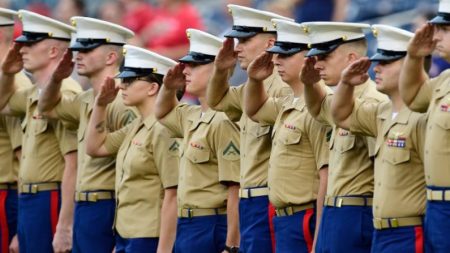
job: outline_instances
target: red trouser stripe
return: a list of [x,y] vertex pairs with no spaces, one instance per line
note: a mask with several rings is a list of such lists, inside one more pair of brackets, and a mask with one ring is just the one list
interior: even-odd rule
[[275,215],[275,209],[274,207],[270,202],[268,208],[268,213],[269,225],[270,233],[272,244],[272,252],[275,252],[275,243],[276,245],[275,237],[274,226],[273,222],[273,218]]
[[309,209],[305,211],[305,214],[303,220],[303,232],[305,241],[307,245],[308,251],[309,252],[313,251],[312,250],[313,242],[313,238],[312,234],[310,230],[310,226],[309,225],[312,217],[314,213],[314,209]]
[[58,222],[58,218],[59,200],[59,192],[57,191],[51,191],[50,194],[50,214],[51,226],[53,235],[54,235],[56,231],[56,227]]
[[423,253],[424,245],[424,241],[423,230],[422,226],[418,226],[416,227],[415,228],[415,252],[418,253]]
[[8,193],[8,191],[1,191],[0,194],[0,214],[1,244],[1,252],[5,252],[5,253],[9,252],[9,231],[7,218],[6,209],[6,200]]

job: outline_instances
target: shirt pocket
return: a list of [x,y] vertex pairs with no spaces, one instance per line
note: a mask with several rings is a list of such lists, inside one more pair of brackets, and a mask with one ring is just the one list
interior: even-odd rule
[[441,115],[437,117],[433,117],[435,118],[434,121],[439,127],[445,130],[450,130],[450,112],[444,112],[446,113],[441,113]]
[[[346,136],[339,136],[338,139],[334,144],[334,145],[338,152],[343,153],[353,149],[355,145],[355,136],[353,135],[348,135]],[[340,145],[337,145],[338,144]]]
[[250,134],[258,138],[260,138],[269,134],[270,134],[271,130],[271,126],[267,125],[265,126],[261,125],[257,124],[259,125],[255,125],[250,128]]
[[206,149],[188,148],[189,149],[185,150],[184,154],[186,157],[188,159],[193,163],[197,164],[204,163],[208,162],[210,159],[210,151]]
[[408,186],[411,182],[411,175],[412,169],[410,163],[410,150],[406,149],[394,148],[390,148],[384,152],[382,160],[384,164],[380,166],[385,166],[385,171],[386,175],[381,180],[385,180],[386,186],[391,189],[403,189]]
[[48,127],[48,121],[44,119],[35,119],[33,122],[33,132],[35,135],[39,135],[45,133]]

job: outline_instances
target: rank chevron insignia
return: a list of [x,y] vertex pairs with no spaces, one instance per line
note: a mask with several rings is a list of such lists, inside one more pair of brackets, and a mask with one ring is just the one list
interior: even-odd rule
[[229,155],[240,155],[240,151],[239,150],[231,140],[230,142],[226,148],[224,149],[223,154],[224,156]]
[[179,143],[176,141],[174,141],[172,145],[169,147],[169,151],[177,151],[179,148]]

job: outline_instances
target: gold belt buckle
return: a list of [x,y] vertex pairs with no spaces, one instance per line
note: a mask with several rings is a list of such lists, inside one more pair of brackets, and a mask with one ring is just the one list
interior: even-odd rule
[[383,228],[382,219],[378,218],[374,218],[374,223],[376,228],[382,229]]
[[396,218],[391,218],[393,219],[389,219],[390,225],[391,228],[395,228],[399,227],[398,219]]
[[34,184],[30,185],[30,192],[34,194],[36,194],[37,193],[39,188],[37,184]]
[[90,192],[86,193],[87,195],[87,200],[93,202],[97,202],[98,198],[98,194],[96,193],[88,193]]
[[345,199],[341,198],[337,198],[336,205],[336,207],[340,208],[341,206],[342,208],[343,200]]

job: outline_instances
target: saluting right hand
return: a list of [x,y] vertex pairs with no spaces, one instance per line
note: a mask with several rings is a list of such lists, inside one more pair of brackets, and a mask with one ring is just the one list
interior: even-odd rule
[[341,83],[347,84],[348,85],[355,86],[360,85],[366,82],[369,78],[369,76],[367,72],[369,70],[371,63],[370,61],[366,56],[355,61],[345,68],[341,74]]
[[178,90],[183,89],[186,84],[186,80],[185,76],[183,72],[185,65],[181,63],[179,63],[173,67],[168,71],[163,80],[163,86],[169,90]]
[[417,58],[422,57],[424,57],[430,55],[434,50],[436,46],[436,42],[433,39],[434,32],[434,28],[432,24],[427,23],[421,27],[416,31],[414,36],[409,43],[407,51],[409,56]]
[[22,55],[20,54],[20,50],[22,46],[22,45],[18,43],[14,43],[9,49],[8,52],[5,57],[2,64],[2,71],[4,74],[8,74],[13,75],[19,72],[23,69],[23,64]]
[[267,52],[262,52],[257,58],[252,61],[248,67],[247,72],[249,79],[252,79],[258,81],[262,81],[268,78],[273,72],[274,68],[274,64],[272,60],[273,56],[272,54]]
[[316,61],[315,57],[309,57],[305,59],[302,69],[300,73],[300,78],[301,80],[304,85],[313,85],[321,80],[319,71],[314,67],[316,63]]
[[73,56],[71,51],[67,49],[64,55],[59,62],[53,73],[53,80],[58,81],[62,81],[62,80],[67,78],[72,74],[74,66],[74,62],[72,60],[72,56]]
[[224,71],[228,70],[234,67],[237,61],[237,54],[234,50],[234,39],[232,38],[228,38],[224,41],[223,45],[219,51],[218,55],[215,58],[215,62],[214,62],[216,70]]
[[114,79],[110,77],[106,77],[96,98],[96,105],[99,106],[106,106],[110,103],[113,102],[116,97],[118,93],[119,89],[116,85]]

